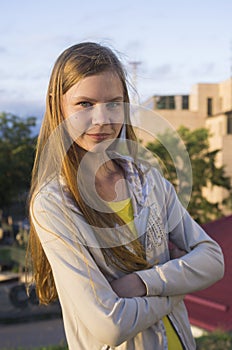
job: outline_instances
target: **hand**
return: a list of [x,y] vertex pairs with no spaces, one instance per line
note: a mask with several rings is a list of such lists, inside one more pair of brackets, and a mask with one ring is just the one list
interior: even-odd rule
[[135,297],[141,297],[146,295],[146,287],[145,285],[138,275],[134,273],[130,273],[130,274],[124,276],[111,282],[111,286],[115,293],[120,297],[130,298]]
[[172,259],[176,259],[181,257],[187,254],[188,253],[184,250],[180,249],[176,247],[170,250],[170,258]]

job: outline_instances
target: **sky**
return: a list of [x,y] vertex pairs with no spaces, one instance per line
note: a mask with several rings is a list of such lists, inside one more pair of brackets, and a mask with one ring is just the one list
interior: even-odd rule
[[[33,116],[41,118],[44,112],[46,91],[50,74],[54,63],[59,54],[68,47],[82,41],[93,41],[107,45],[116,50],[138,92],[141,103],[153,95],[161,94],[188,94],[193,84],[204,82],[209,83],[219,82],[227,79],[231,76],[232,56],[232,0],[226,0],[137,0],[119,0],[113,1],[107,0],[41,0],[37,1],[25,0],[0,0],[0,112],[10,112],[22,117]],[[135,77],[131,62],[139,62]]]

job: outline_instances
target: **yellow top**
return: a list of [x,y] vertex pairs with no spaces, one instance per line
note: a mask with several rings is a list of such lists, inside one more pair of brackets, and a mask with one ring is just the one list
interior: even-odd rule
[[[132,203],[130,198],[127,199],[122,201],[112,202],[108,203],[111,209],[115,211],[121,218],[126,223],[127,223],[130,229],[134,234],[136,239],[137,235],[137,234],[135,226],[133,220],[133,208]],[[180,341],[178,336],[169,319],[166,315],[163,319],[162,318],[166,331],[166,332],[168,343],[168,350],[183,350],[183,348]]]
[[126,223],[131,231],[134,235],[135,238],[137,238],[137,234],[133,219],[133,208],[132,203],[130,198],[124,200],[115,202],[108,202],[108,204],[113,211],[117,213],[122,220]]
[[169,316],[166,316],[162,318],[166,331],[166,332],[168,343],[168,350],[183,350],[183,348],[178,336],[171,323],[168,317]]

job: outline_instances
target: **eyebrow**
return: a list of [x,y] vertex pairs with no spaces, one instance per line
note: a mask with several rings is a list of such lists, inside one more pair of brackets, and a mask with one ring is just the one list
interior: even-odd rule
[[[99,101],[90,97],[84,96],[74,96],[72,97],[76,99],[76,100],[85,101],[87,101],[85,100],[95,103]],[[102,103],[112,102],[117,101],[123,102],[124,100],[124,96],[117,96],[115,97],[109,98],[103,102]]]

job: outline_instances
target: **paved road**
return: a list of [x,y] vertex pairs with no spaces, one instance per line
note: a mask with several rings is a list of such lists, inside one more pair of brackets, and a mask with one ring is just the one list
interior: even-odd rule
[[0,325],[0,350],[8,348],[16,348],[21,346],[26,349],[31,349],[34,347],[53,345],[66,344],[62,320],[60,318],[56,318],[56,319],[31,322],[7,325]]
[[[65,338],[62,320],[58,315],[60,314],[60,309],[59,305],[55,303],[48,306],[39,305],[32,299],[27,297],[24,284],[11,278],[9,281],[6,276],[0,275],[0,350],[7,348],[12,350],[22,346],[25,349],[31,349],[35,347],[51,345],[65,344]],[[29,321],[6,324],[6,319],[18,321],[23,319]],[[52,315],[57,317],[51,319]]]

